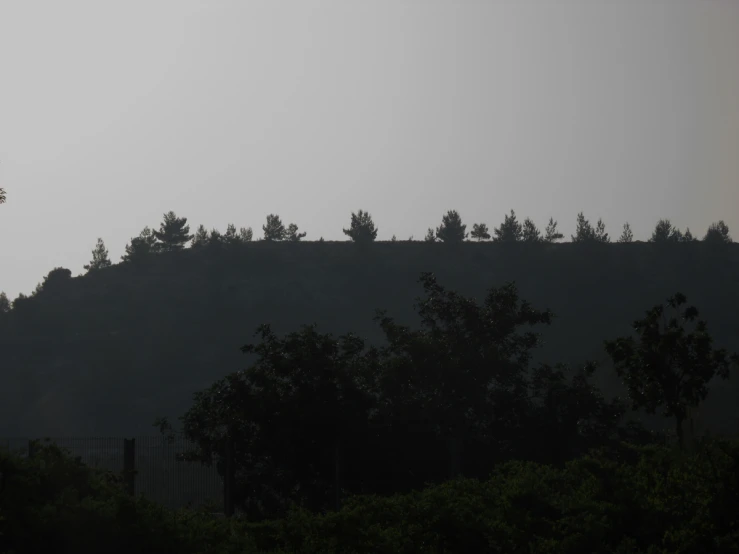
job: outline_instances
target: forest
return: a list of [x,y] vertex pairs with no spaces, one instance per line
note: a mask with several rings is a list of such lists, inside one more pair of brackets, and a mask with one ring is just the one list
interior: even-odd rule
[[185,219],[167,213],[159,231],[145,230],[127,246],[123,262],[112,265],[100,240],[85,275],[73,278],[69,269],[54,268],[31,296],[17,298],[0,312],[0,350],[3,362],[2,435],[131,435],[156,426],[165,437],[181,432],[197,446],[183,458],[214,465],[234,486],[237,517],[219,520],[204,512],[167,513],[144,499],[125,497],[116,476],[97,474],[47,446],[30,460],[0,454],[0,537],[13,547],[94,553],[103,543],[110,552],[735,552],[739,542],[735,516],[739,496],[737,434],[737,369],[739,251],[722,223],[713,225],[700,241],[660,221],[650,242],[610,241],[601,222],[592,228],[583,216],[572,242],[558,243],[555,221],[538,240],[526,240],[513,212],[494,233],[498,240],[468,240],[458,214],[450,210],[429,241],[378,241],[368,213],[353,214],[347,242],[307,241],[269,235],[271,215],[262,240],[253,241],[249,229],[191,236]]

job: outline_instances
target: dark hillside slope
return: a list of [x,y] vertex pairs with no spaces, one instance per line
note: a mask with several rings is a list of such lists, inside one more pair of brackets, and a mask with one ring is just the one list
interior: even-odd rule
[[[537,358],[552,362],[605,361],[602,340],[630,333],[631,322],[678,290],[705,316],[718,346],[739,350],[739,244],[716,248],[701,243],[660,246],[643,243],[599,245],[504,245],[489,243],[465,243],[457,248],[422,242],[375,243],[364,249],[345,242],[252,243],[228,250],[193,250],[157,256],[142,265],[121,264],[88,275],[51,284],[0,319],[0,435],[129,435],[150,432],[154,418],[161,415],[178,416],[190,406],[192,393],[228,373],[246,366],[249,361],[239,350],[260,323],[270,322],[279,333],[295,330],[304,323],[317,322],[320,330],[341,334],[352,331],[376,343],[382,338],[373,318],[376,308],[386,308],[398,321],[417,324],[413,304],[422,291],[417,281],[422,271],[433,271],[446,288],[479,297],[490,287],[516,280],[522,297],[538,308],[551,308],[557,316],[552,327],[542,330],[546,343]],[[712,417],[724,427],[735,425],[737,410],[729,414],[727,406],[738,397],[731,382],[712,395]],[[599,373],[599,384],[613,393],[618,389],[610,368]]]

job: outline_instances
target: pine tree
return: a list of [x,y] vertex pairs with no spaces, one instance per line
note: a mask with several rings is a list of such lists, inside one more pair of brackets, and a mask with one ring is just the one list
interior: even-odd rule
[[132,239],[130,243],[125,246],[125,253],[122,257],[122,261],[127,262],[138,262],[152,254],[156,251],[156,239],[151,229],[147,225],[141,232],[139,236]]
[[164,218],[159,231],[153,231],[153,234],[157,241],[156,250],[160,252],[170,252],[182,250],[185,246],[193,237],[189,233],[190,229],[187,223],[187,218],[178,218],[174,212],[170,211],[164,215]]
[[517,221],[515,213],[512,209],[510,215],[506,215],[503,222],[500,227],[494,229],[495,238],[494,239],[495,242],[503,242],[507,243],[516,242],[522,240],[523,229],[521,223]]
[[391,238],[391,242],[397,242],[397,238],[395,234],[393,234]]
[[563,234],[557,231],[557,222],[550,217],[550,219],[545,231],[544,241],[548,243],[553,243],[558,240],[560,240],[565,237]]
[[530,218],[526,218],[523,223],[521,236],[522,238],[521,240],[526,243],[537,243],[544,242],[540,232],[534,222]]
[[214,227],[210,232],[208,239],[208,245],[211,247],[215,247],[222,246],[225,242],[222,234]]
[[96,246],[92,252],[93,257],[91,262],[88,264],[83,266],[88,272],[109,267],[112,265],[108,255],[108,251],[105,246],[103,239],[98,237]]
[[426,242],[435,242],[437,241],[435,233],[433,228],[429,228],[424,238],[425,243]]
[[605,225],[603,221],[599,218],[595,229],[594,238],[596,242],[605,243],[610,243],[611,241],[609,235],[605,230]]
[[275,214],[268,215],[266,224],[262,226],[265,241],[281,241],[285,238],[286,230],[279,216]]
[[590,242],[595,242],[595,231],[582,212],[580,212],[577,217],[577,221],[576,234],[571,236],[573,242],[577,243]]
[[660,219],[656,225],[649,242],[654,243],[681,242],[683,237],[679,230],[673,226],[669,219]]
[[704,242],[715,244],[727,244],[733,242],[729,234],[729,228],[722,219],[721,221],[711,224],[708,229],[706,234],[703,239]]
[[0,314],[8,313],[11,309],[11,304],[5,292],[0,292]]
[[475,223],[472,230],[470,234],[471,237],[477,239],[478,241],[490,239],[491,237],[487,226],[484,222],[479,224]]
[[195,233],[191,244],[191,248],[199,248],[207,245],[209,237],[206,229],[203,224],[200,224]]
[[693,236],[689,228],[686,228],[686,231],[684,235],[683,234],[682,242],[689,243],[698,241],[698,239]]
[[239,244],[242,242],[239,234],[236,229],[235,225],[230,223],[227,226],[226,232],[223,236],[223,242],[228,246],[234,246]]
[[463,242],[467,238],[468,234],[466,231],[466,225],[462,223],[461,217],[456,210],[449,210],[442,218],[442,223],[436,230],[436,238],[443,242],[450,244],[455,244]]
[[240,236],[242,242],[251,242],[253,239],[253,232],[251,228],[251,227],[246,228],[242,227],[239,232],[239,236]]
[[300,233],[298,231],[298,226],[292,222],[288,227],[286,234],[286,240],[293,242],[297,242],[306,236],[306,232]]
[[623,229],[622,233],[617,241],[619,243],[629,243],[633,242],[633,233],[628,222],[623,225]]
[[365,244],[376,241],[378,230],[375,226],[370,214],[360,209],[356,214],[352,212],[351,217],[350,229],[343,229],[343,233],[348,236],[355,243]]

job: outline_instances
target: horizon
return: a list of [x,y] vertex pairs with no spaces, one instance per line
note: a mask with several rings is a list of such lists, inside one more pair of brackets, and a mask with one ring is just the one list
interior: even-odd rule
[[69,268],[75,276],[89,260],[98,237],[103,238],[113,263],[118,263],[127,243],[146,226],[157,230],[163,214],[171,210],[188,219],[192,234],[199,225],[224,231],[228,223],[252,228],[257,239],[268,214],[275,213],[308,234],[304,240],[344,240],[352,211],[368,210],[379,230],[378,241],[422,239],[428,227],[437,227],[447,210],[458,210],[465,224],[486,223],[491,232],[513,208],[520,221],[530,216],[542,231],[551,216],[568,242],[580,210],[593,225],[601,217],[613,241],[630,222],[635,241],[646,241],[660,218],[702,239],[709,225],[723,219],[736,239],[739,232],[739,76],[739,1],[655,0],[647,4],[576,0],[545,4],[532,0],[455,3],[443,1],[365,3],[329,0],[277,4],[251,1],[204,4],[191,0],[102,4],[89,0],[71,0],[62,5],[46,2],[41,19],[36,4],[7,3],[0,7],[0,55],[5,77],[0,93],[0,185],[8,195],[0,210],[0,288],[11,299],[31,292],[55,266]]

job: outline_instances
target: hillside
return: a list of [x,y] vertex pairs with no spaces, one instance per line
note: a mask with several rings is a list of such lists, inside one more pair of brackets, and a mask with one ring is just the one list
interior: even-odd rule
[[[119,264],[84,276],[47,284],[36,296],[17,303],[13,311],[0,316],[0,436],[132,435],[152,432],[151,424],[158,415],[179,416],[189,407],[192,393],[250,362],[239,350],[260,323],[271,323],[279,334],[316,321],[320,330],[341,334],[352,331],[377,344],[382,337],[372,317],[382,307],[399,321],[415,324],[414,299],[422,293],[417,281],[422,271],[433,271],[444,286],[468,295],[481,296],[489,287],[515,280],[522,297],[538,308],[550,308],[556,315],[555,324],[541,331],[546,342],[537,358],[551,362],[606,361],[601,340],[629,334],[631,323],[648,309],[679,290],[700,310],[719,346],[739,351],[739,244],[716,246],[699,243],[657,245],[645,243],[596,245],[563,244],[541,245],[465,243],[457,247],[419,242],[381,242],[362,249],[349,242],[250,243],[231,248],[190,250],[154,256],[140,264]],[[738,427],[739,410],[730,411],[739,390],[732,381],[713,392],[704,414],[724,433]],[[620,392],[610,368],[606,367],[597,376],[598,384],[611,393]]]

